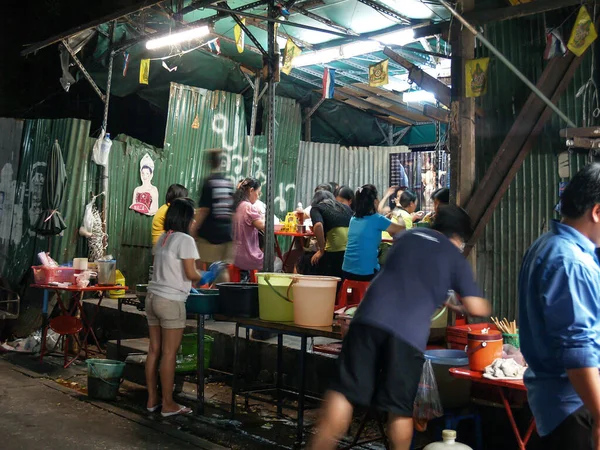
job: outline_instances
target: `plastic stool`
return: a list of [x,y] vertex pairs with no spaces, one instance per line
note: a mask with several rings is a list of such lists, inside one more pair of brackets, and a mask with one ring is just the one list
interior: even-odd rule
[[[43,332],[41,345],[40,360],[42,360],[46,351],[46,340],[48,327],[60,335],[59,341],[63,340],[64,358],[64,363],[63,367],[66,368],[79,358],[78,354],[69,361],[68,358],[68,354],[72,336],[81,351],[82,346],[78,336],[78,335],[83,329],[83,322],[78,318],[71,316],[59,316],[50,320],[48,325]],[[87,344],[86,342],[84,349],[87,358]]]
[[[337,308],[352,306],[358,305],[362,300],[371,282],[348,280],[344,280],[341,288],[338,293],[335,306]],[[352,291],[352,293],[349,297],[348,292],[350,288]]]
[[[444,409],[444,416],[439,419],[436,432],[437,438],[441,440],[443,429],[453,430],[457,430],[459,423],[464,420],[473,420],[475,429],[475,450],[483,450],[482,424],[481,417],[478,410],[472,409],[464,410],[466,409]],[[442,423],[444,427],[440,427]]]
[[[228,273],[229,271],[230,282],[241,282],[241,271],[243,270],[236,266],[230,264],[229,266],[228,264]],[[258,271],[256,270],[251,270],[250,273],[250,282],[253,283],[257,283],[257,280],[256,275]]]

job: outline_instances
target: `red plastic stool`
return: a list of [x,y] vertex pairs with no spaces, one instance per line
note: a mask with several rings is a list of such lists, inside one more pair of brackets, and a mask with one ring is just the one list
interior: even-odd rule
[[[60,335],[58,343],[62,340],[64,352],[64,368],[66,368],[79,358],[79,353],[69,361],[68,354],[71,342],[71,335],[81,350],[82,347],[78,335],[83,329],[83,322],[78,318],[71,316],[59,316],[50,320],[48,325],[44,330],[42,338],[40,359],[43,359],[43,357],[46,352],[46,339],[48,327]],[[87,358],[87,343],[84,349]]]
[[[341,288],[338,294],[335,307],[338,308],[358,305],[362,300],[371,282],[348,280],[344,280]],[[349,288],[352,291],[350,295],[348,293]]]
[[[241,269],[236,266],[232,265],[228,265],[228,269],[230,280],[230,282],[241,282]],[[256,274],[259,272],[256,270],[251,270],[250,273],[250,282],[252,283],[256,283],[257,281]]]

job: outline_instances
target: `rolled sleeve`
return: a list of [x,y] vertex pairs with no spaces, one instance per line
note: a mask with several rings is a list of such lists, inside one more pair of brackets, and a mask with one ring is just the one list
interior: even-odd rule
[[262,219],[262,215],[261,214],[255,206],[249,203],[247,203],[246,208],[244,212],[244,222],[245,222],[247,226],[252,226],[255,221],[258,220]]
[[600,289],[598,277],[582,264],[565,261],[562,265],[554,269],[548,274],[545,285],[547,287],[543,299],[545,303],[544,312],[544,318],[549,335],[557,352],[557,359],[563,363],[565,369],[572,369],[594,367],[599,367],[598,342],[598,327],[597,323],[600,316]]

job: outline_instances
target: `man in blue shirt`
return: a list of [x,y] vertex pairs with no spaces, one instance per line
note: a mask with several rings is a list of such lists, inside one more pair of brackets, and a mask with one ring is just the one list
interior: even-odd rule
[[422,371],[432,315],[446,300],[448,290],[453,290],[460,294],[467,310],[471,315],[486,316],[490,311],[489,303],[480,297],[480,291],[475,283],[471,268],[461,252],[471,233],[470,220],[466,212],[454,206],[440,207],[432,229],[420,228],[400,233],[393,245],[384,268],[371,283],[345,337],[338,363],[338,374],[326,396],[317,434],[311,444],[312,450],[328,450],[337,448],[337,439],[348,429],[352,416],[353,406],[358,405],[373,408],[388,413],[388,436],[395,450],[409,450],[413,431],[413,406]]
[[550,232],[540,237],[530,248],[525,255],[519,277],[520,327],[521,350],[529,366],[524,378],[528,391],[529,402],[537,424],[537,428],[543,442],[541,448],[554,449],[600,450],[600,377],[598,368],[600,361],[600,269],[595,251],[600,244],[600,164],[590,164],[575,175],[561,196],[561,222],[554,221]]

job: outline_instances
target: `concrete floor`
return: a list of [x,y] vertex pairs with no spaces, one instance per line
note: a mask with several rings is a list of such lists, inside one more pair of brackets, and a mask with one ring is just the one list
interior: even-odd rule
[[177,436],[176,429],[166,434],[157,430],[156,424],[134,415],[115,414],[106,409],[78,399],[74,393],[57,385],[52,381],[43,378],[28,376],[20,369],[8,362],[0,359],[0,434],[2,441],[0,447],[4,450],[54,449],[69,450],[98,450],[102,449],[119,450],[151,449],[178,450],[198,449],[217,450],[226,448],[200,439],[187,436]]

